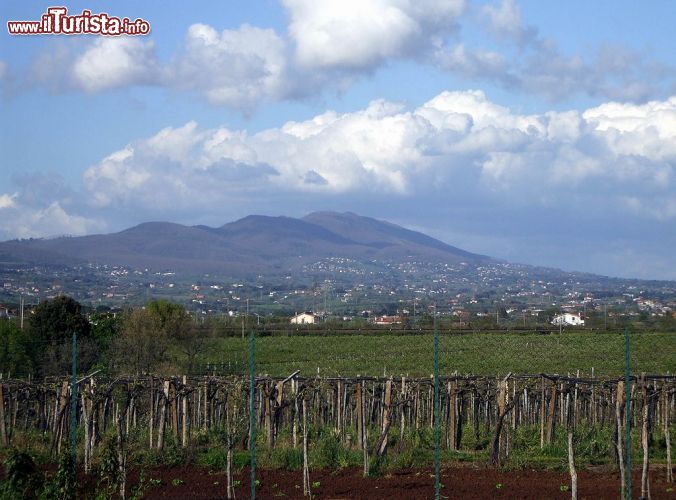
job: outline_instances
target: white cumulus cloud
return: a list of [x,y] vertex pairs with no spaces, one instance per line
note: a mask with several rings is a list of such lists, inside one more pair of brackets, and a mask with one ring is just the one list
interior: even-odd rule
[[90,93],[96,93],[101,91],[134,85],[140,85],[157,83],[159,76],[159,68],[152,41],[145,41],[136,37],[98,37],[84,52],[77,57],[72,66],[72,75],[75,85]]
[[16,204],[16,199],[18,195],[19,194],[15,193],[11,195],[7,194],[4,194],[0,195],[0,210],[14,207]]
[[253,108],[263,100],[276,100],[285,97],[288,85],[286,47],[284,41],[272,29],[263,29],[244,24],[239,29],[218,31],[206,24],[193,24],[188,30],[183,48],[168,69],[171,86],[196,91],[205,96],[211,103],[241,109]]
[[300,65],[319,68],[372,69],[387,59],[412,55],[423,46],[427,45],[440,33],[452,31],[456,26],[457,19],[465,9],[464,0],[422,1],[396,0],[350,0],[338,2],[327,0],[283,0],[290,15],[289,32],[296,46],[296,55]]
[[5,195],[0,196],[0,235],[4,238],[23,238],[68,235],[84,235],[104,226],[101,221],[70,213],[57,200],[43,207],[36,207],[21,203],[19,195],[15,194],[11,196]]

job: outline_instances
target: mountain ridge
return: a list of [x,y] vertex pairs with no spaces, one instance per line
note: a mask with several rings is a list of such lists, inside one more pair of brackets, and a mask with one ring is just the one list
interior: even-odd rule
[[313,212],[301,218],[282,216],[250,215],[217,227],[201,225],[188,226],[164,221],[144,222],[115,233],[48,239],[14,240],[0,242],[0,262],[17,262],[37,264],[93,263],[185,272],[223,273],[237,275],[286,270],[293,271],[310,262],[325,258],[341,257],[364,261],[417,259],[440,262],[455,263],[466,260],[474,262],[491,261],[489,257],[468,252],[421,233],[384,221],[358,215],[351,212]]

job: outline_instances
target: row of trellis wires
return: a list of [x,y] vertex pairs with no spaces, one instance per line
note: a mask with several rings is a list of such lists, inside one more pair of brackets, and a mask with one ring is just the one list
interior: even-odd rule
[[[79,424],[84,430],[82,461],[86,471],[91,469],[93,452],[102,445],[102,435],[111,428],[118,436],[120,478],[126,474],[125,446],[136,429],[145,428],[152,449],[162,450],[170,440],[184,447],[198,445],[200,433],[219,428],[226,429],[227,467],[227,497],[235,496],[232,455],[244,443],[250,454],[252,498],[256,493],[256,463],[257,427],[263,428],[264,445],[268,451],[278,446],[302,447],[304,492],[310,494],[309,453],[326,428],[347,448],[357,448],[363,456],[364,474],[396,443],[399,452],[429,429],[434,439],[435,496],[440,497],[441,485],[440,457],[443,450],[461,451],[488,435],[490,461],[498,466],[518,450],[517,430],[528,426],[538,428],[541,449],[557,441],[557,429],[575,437],[596,425],[611,430],[609,442],[626,483],[623,494],[630,495],[631,429],[640,425],[643,468],[647,473],[649,437],[656,431],[663,431],[666,445],[667,474],[671,473],[669,429],[675,401],[676,378],[668,375],[649,375],[599,378],[575,374],[505,374],[498,376],[439,373],[439,358],[454,356],[450,351],[441,352],[438,334],[434,339],[434,373],[432,377],[301,377],[296,371],[283,378],[262,376],[256,370],[256,338],[252,331],[249,344],[249,377],[120,377],[113,380],[89,376],[77,381],[75,368],[71,380],[49,380],[39,383],[5,379],[0,386],[0,438],[6,446],[17,432],[33,427],[50,434],[52,450],[58,454],[70,430],[72,453],[76,444],[74,430]],[[642,490],[647,490],[647,481],[642,481]],[[119,489],[124,496],[124,480]]]

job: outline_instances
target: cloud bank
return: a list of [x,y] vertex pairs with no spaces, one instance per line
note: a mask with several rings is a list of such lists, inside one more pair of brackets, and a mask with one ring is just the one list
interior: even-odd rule
[[[179,48],[166,62],[159,59],[152,39],[118,37],[49,45],[34,65],[32,80],[58,91],[72,90],[95,93],[138,86],[153,86],[194,93],[212,104],[250,113],[266,102],[304,99],[330,91],[343,91],[361,78],[368,78],[381,68],[402,61],[411,61],[423,67],[433,67],[473,84],[493,84],[505,89],[543,97],[552,101],[563,101],[579,94],[595,98],[643,102],[666,95],[673,90],[676,69],[625,47],[605,45],[586,55],[562,53],[555,41],[541,36],[536,27],[524,25],[518,4],[513,0],[505,0],[473,9],[463,0],[424,1],[394,0],[349,0],[345,1],[281,0],[289,19],[285,34],[243,23],[239,28],[221,30],[204,23],[190,25]],[[483,42],[469,42],[465,34],[474,30],[480,33]],[[0,65],[0,81],[4,71]]]
[[676,97],[641,105],[609,103],[581,112],[575,111],[522,115],[492,102],[480,91],[443,92],[415,109],[383,100],[373,101],[367,108],[341,115],[330,110],[303,122],[292,122],[254,134],[226,128],[202,129],[194,122],[163,129],[154,136],[136,141],[108,156],[84,172],[84,185],[98,207],[128,206],[140,209],[211,209],[233,196],[244,197],[270,193],[319,193],[325,196],[356,194],[421,198],[429,191],[461,190],[467,198],[498,200],[537,207],[557,206],[573,198],[579,203],[595,204],[602,198],[610,210],[634,213],[644,217],[666,220],[676,219]]

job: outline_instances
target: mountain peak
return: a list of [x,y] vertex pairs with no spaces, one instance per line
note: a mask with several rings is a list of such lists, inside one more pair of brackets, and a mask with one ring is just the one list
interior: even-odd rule
[[361,218],[369,218],[367,217],[361,216],[355,213],[350,211],[340,212],[328,210],[323,211],[315,211],[308,214],[302,218],[308,218],[324,216],[329,217],[340,217]]

